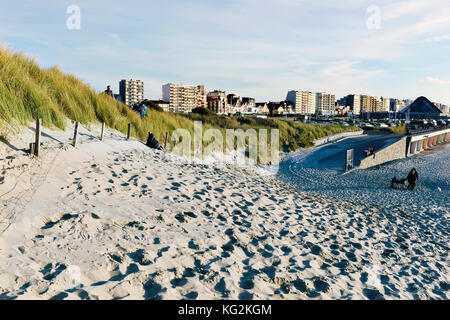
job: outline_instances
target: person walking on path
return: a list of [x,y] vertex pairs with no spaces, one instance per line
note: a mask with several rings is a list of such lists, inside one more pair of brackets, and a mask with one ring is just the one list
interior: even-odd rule
[[418,173],[416,169],[414,168],[413,168],[408,175],[407,178],[409,184],[407,189],[410,190],[414,190],[415,187],[418,179]]
[[142,120],[143,119],[144,119],[146,115],[147,111],[147,107],[146,105],[142,105],[139,109],[140,115]]

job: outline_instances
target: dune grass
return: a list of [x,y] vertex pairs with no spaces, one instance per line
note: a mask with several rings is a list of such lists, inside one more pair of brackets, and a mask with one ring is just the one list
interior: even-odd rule
[[301,147],[304,148],[313,146],[313,141],[330,135],[347,131],[357,131],[360,129],[354,126],[350,127],[346,127],[342,125],[314,124],[310,124],[284,119],[268,119],[252,117],[231,117],[215,115],[201,115],[192,113],[183,115],[191,120],[200,121],[215,128],[236,129],[240,128],[246,130],[251,128],[256,129],[280,129],[280,147],[288,151],[294,151]]
[[305,124],[287,120],[263,119],[248,117],[229,117],[214,115],[205,115],[191,114],[183,115],[152,110],[145,120],[141,120],[138,114],[125,105],[102,93],[98,93],[74,75],[65,74],[57,67],[46,69],[41,68],[37,63],[25,55],[0,46],[0,135],[6,140],[8,134],[14,133],[21,125],[25,125],[37,118],[41,118],[45,127],[65,129],[67,124],[67,119],[77,121],[84,125],[94,123],[103,122],[110,127],[126,134],[128,123],[132,123],[132,135],[141,140],[145,141],[149,132],[153,132],[158,141],[164,141],[166,131],[171,135],[175,129],[181,128],[186,129],[192,134],[194,121],[203,121],[203,130],[216,127],[224,133],[226,129],[266,129],[275,128],[280,130],[280,147],[285,151],[293,151],[301,147],[310,147],[313,140],[344,131],[358,130],[358,127],[346,127],[334,125],[317,125]]
[[40,68],[35,61],[20,53],[14,53],[10,49],[0,48],[0,129],[2,134],[18,124],[24,125],[37,118],[41,118],[45,127],[65,129],[67,118],[85,125],[97,122],[104,122],[109,127],[125,133],[129,122],[132,126],[133,136],[145,141],[149,131],[153,132],[159,140],[164,136],[166,131],[172,132],[174,129],[182,127],[192,131],[192,121],[177,115],[153,111],[151,117],[143,121],[138,114],[125,105],[104,94],[95,92],[92,88],[73,75],[66,75],[56,67],[45,69]]

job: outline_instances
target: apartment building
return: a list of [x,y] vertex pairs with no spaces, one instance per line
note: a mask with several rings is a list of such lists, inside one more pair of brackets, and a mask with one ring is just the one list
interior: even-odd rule
[[334,116],[335,112],[335,95],[330,93],[322,92],[324,93],[316,93],[316,113],[320,115]]
[[352,111],[353,114],[355,115],[359,115],[361,110],[361,96],[356,94],[350,94],[352,95],[348,95],[346,101],[346,106],[349,106]]
[[206,107],[207,101],[206,91],[204,86],[193,86],[177,84],[170,83],[162,86],[162,91],[163,101],[169,103],[169,111],[174,112],[178,112],[182,113],[191,112],[193,108],[202,107]]
[[297,91],[293,90],[288,92],[286,100],[292,103],[294,107],[296,114],[300,114],[304,115],[316,113],[317,101],[317,94],[312,92],[306,91]]
[[196,87],[197,105],[197,107],[207,108],[207,93],[204,85],[200,85]]
[[216,91],[209,92],[207,95],[207,108],[217,114],[226,114],[230,113],[230,109],[228,104],[227,97],[226,93],[224,91],[214,90]]
[[389,112],[390,110],[390,98],[387,98],[381,97],[380,108],[381,109],[377,109],[377,112]]
[[365,95],[361,95],[361,111],[368,112],[377,112],[377,110],[381,110],[381,102],[378,97],[371,96]]
[[134,80],[121,80],[119,83],[119,93],[121,101],[127,105],[131,106],[144,100],[144,82],[139,80]]
[[391,99],[390,104],[390,109],[395,112],[398,112],[406,108],[407,106],[403,100],[399,99]]

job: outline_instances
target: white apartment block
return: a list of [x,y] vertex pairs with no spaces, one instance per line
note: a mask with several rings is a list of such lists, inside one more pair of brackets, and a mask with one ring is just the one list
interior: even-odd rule
[[316,96],[316,113],[320,115],[324,115],[331,116],[335,114],[335,95],[330,93],[323,92],[321,93],[317,93]]
[[361,111],[361,96],[356,94],[352,94],[347,97],[347,104],[351,109],[353,114],[355,115],[359,115]]
[[316,93],[311,92],[307,91],[298,91],[292,90],[294,91],[289,91],[287,95],[286,100],[292,103],[295,109],[295,113],[305,115],[312,114],[316,113],[317,97]]
[[162,86],[162,100],[169,103],[169,111],[182,113],[191,112],[193,108],[202,107],[206,107],[206,92],[204,86],[194,86],[175,84],[170,83]]
[[126,105],[131,106],[144,100],[144,82],[139,80],[134,80],[121,80],[119,84],[119,94],[122,100]]
[[381,105],[381,110],[377,110],[377,111],[384,112],[389,112],[390,110],[390,98],[383,98],[382,96]]

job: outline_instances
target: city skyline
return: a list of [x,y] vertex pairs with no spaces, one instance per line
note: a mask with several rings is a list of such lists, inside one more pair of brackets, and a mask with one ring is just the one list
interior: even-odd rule
[[[65,22],[71,14],[66,11],[71,3],[51,1],[37,3],[25,1],[8,4],[8,12],[1,12],[0,41],[15,50],[26,52],[44,67],[59,65],[63,71],[74,74],[102,92],[109,83],[117,94],[120,79],[141,79],[145,84],[145,98],[161,99],[161,86],[166,83],[205,84],[208,91],[221,90],[243,96],[253,97],[258,101],[283,101],[290,90],[308,90],[316,92],[334,92],[337,98],[353,93],[413,100],[422,95],[435,102],[450,105],[450,67],[446,60],[450,52],[450,2],[441,0],[389,1],[324,1],[319,4],[312,1],[289,0],[273,1],[236,0],[217,3],[202,1],[170,1],[164,4],[151,1],[133,1],[134,5],[109,4],[105,1],[78,1],[74,4],[80,8],[81,25],[79,30],[69,30]],[[371,6],[379,9],[380,17],[379,24],[370,25],[376,13]]]

